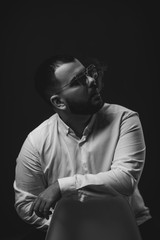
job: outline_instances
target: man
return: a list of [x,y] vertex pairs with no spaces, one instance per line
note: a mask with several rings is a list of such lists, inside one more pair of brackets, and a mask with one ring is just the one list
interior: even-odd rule
[[50,223],[51,218],[54,213],[54,207],[59,200],[64,197],[75,197],[80,201],[85,201],[89,195],[89,191],[94,196],[97,192],[103,195],[116,193],[125,197],[129,202],[134,212],[136,220],[138,225],[151,218],[149,210],[145,205],[138,189],[138,184],[143,168],[145,160],[145,145],[143,133],[138,113],[119,105],[114,104],[104,103],[100,93],[102,87],[103,67],[95,62],[83,62],[71,56],[57,55],[46,60],[39,68],[36,75],[36,88],[39,93],[47,102],[51,104],[55,112],[52,116],[31,132],[27,137],[18,156],[17,161],[14,185],[15,194],[16,198],[15,203],[15,207],[20,217],[25,221],[36,226],[36,228],[46,230]]

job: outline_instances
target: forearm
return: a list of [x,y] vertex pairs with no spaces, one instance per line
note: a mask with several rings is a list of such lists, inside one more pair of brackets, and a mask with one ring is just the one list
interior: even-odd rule
[[34,225],[38,229],[47,230],[50,223],[51,217],[47,220],[48,219],[38,217],[34,212],[30,217],[29,212],[30,208],[32,204],[36,198],[36,196],[27,192],[24,191],[20,189],[16,186],[16,182],[14,182],[15,198],[15,208],[17,213],[22,220],[29,224]]
[[136,183],[135,179],[131,176],[130,176],[125,172],[121,170],[111,170],[107,172],[103,172],[96,174],[84,174],[86,175],[77,174],[71,177],[63,178],[58,180],[62,194],[63,197],[63,195],[72,194],[76,191],[84,188],[92,191],[104,193],[113,193],[125,195],[131,195],[133,191]]
[[29,213],[31,206],[39,194],[45,190],[46,186],[45,178],[42,170],[39,156],[37,152],[33,146],[29,138],[28,137],[25,141],[19,154],[17,160],[15,175],[14,187],[15,195],[15,208],[16,210],[18,215],[26,222],[32,225],[34,225],[38,228],[46,229],[48,227],[49,223],[48,219],[38,217],[34,212],[31,216]]

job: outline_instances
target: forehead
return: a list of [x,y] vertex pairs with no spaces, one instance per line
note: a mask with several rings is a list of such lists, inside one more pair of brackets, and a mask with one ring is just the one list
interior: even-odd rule
[[79,73],[84,69],[84,66],[76,59],[74,62],[66,63],[63,64],[58,67],[55,71],[55,75],[58,80],[61,83],[65,83],[63,82],[67,83],[75,76]]

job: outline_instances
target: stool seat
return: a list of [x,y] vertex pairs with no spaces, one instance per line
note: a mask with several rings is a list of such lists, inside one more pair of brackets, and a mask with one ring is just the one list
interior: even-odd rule
[[94,199],[81,202],[77,200],[69,199],[63,199],[59,201],[56,207],[49,227],[47,233],[45,240],[141,240],[140,233],[131,209],[128,202],[122,197],[117,197],[109,196],[104,199]]

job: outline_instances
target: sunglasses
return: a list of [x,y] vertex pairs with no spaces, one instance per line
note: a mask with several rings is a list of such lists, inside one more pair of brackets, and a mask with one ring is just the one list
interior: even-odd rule
[[69,83],[65,85],[55,93],[59,93],[65,89],[63,88],[70,87],[82,86],[86,86],[88,85],[87,81],[87,77],[90,77],[94,79],[95,80],[95,84],[98,85],[98,78],[101,71],[98,71],[94,64],[90,65],[86,68],[80,73],[71,80],[70,83]]

